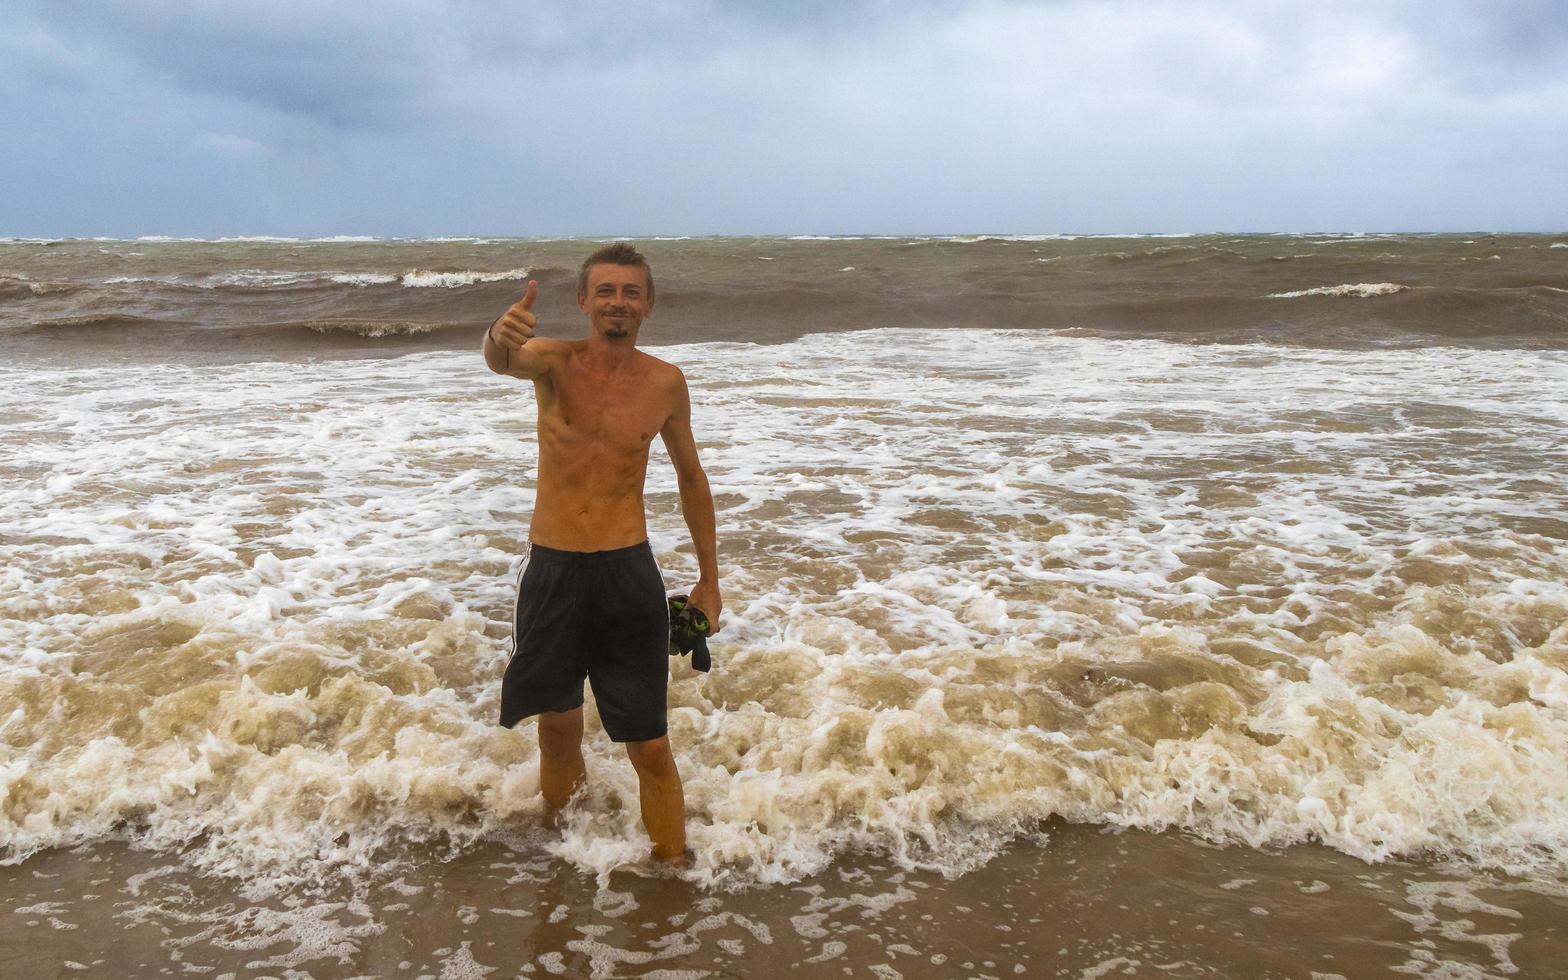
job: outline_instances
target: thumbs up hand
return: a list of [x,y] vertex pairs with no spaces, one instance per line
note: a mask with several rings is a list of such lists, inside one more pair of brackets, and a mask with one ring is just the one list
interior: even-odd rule
[[534,336],[537,320],[532,308],[538,294],[538,282],[530,279],[522,298],[511,306],[490,328],[490,337],[494,343],[511,351],[519,350]]

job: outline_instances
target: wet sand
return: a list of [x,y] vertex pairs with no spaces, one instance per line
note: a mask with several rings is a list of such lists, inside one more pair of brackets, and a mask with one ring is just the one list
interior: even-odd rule
[[0,973],[9,978],[187,975],[250,977],[769,977],[1050,977],[1193,976],[1313,978],[1413,975],[1461,977],[1567,977],[1568,889],[1405,862],[1370,865],[1317,846],[1270,851],[1214,847],[1182,835],[1129,832],[1055,822],[984,866],[955,879],[899,867],[874,855],[852,856],[801,882],[729,893],[705,891],[679,879],[614,872],[602,883],[550,855],[546,839],[492,841],[447,860],[438,852],[404,853],[354,886],[344,881],[254,902],[243,896],[243,882],[193,875],[167,856],[109,843],[40,854],[0,872]]

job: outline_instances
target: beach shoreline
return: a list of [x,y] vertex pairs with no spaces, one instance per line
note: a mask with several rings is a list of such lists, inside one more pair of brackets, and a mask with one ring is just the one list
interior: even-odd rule
[[291,891],[259,902],[244,896],[240,881],[192,874],[173,855],[104,842],[38,854],[0,870],[0,967],[8,978],[143,976],[171,970],[213,976],[411,977],[616,976],[719,977],[872,975],[904,978],[1141,976],[1352,977],[1447,970],[1447,975],[1551,977],[1568,934],[1568,888],[1403,861],[1369,864],[1315,845],[1265,850],[1210,845],[1181,834],[1155,834],[1053,821],[977,869],[955,877],[903,868],[883,855],[844,854],[823,872],[795,882],[713,892],[676,878],[615,872],[603,880],[553,856],[542,833],[478,843],[451,857],[439,848],[405,849],[392,872],[371,873],[358,885]]

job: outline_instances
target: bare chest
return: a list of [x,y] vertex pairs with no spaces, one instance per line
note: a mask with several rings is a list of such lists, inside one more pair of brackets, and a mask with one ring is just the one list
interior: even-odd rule
[[541,434],[557,444],[568,444],[575,448],[593,447],[614,452],[644,453],[667,419],[669,411],[667,400],[647,374],[623,378],[608,378],[583,371],[569,369],[561,374],[549,404],[541,404],[540,424]]

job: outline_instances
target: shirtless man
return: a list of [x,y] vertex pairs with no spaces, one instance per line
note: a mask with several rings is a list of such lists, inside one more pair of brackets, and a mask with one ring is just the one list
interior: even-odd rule
[[591,684],[602,722],[611,740],[624,743],[639,780],[642,818],[660,861],[685,859],[684,798],[667,735],[668,608],[662,579],[648,543],[642,495],[652,437],[661,436],[676,471],[682,509],[699,561],[699,580],[690,592],[690,603],[705,613],[717,633],[722,606],[718,582],[714,505],[690,427],[690,400],[685,378],[678,368],[635,348],[639,327],[654,307],[654,283],[645,258],[630,245],[618,244],[596,250],[583,264],[578,280],[578,305],[590,321],[587,339],[566,341],[535,337],[537,282],[529,281],[524,296],[487,330],[482,352],[491,371],[533,381],[538,409],[538,480],[528,551],[514,614],[514,650],[503,679],[500,723],[508,727],[537,713],[542,795],[552,814],[565,807],[587,778],[582,754],[584,678]]

